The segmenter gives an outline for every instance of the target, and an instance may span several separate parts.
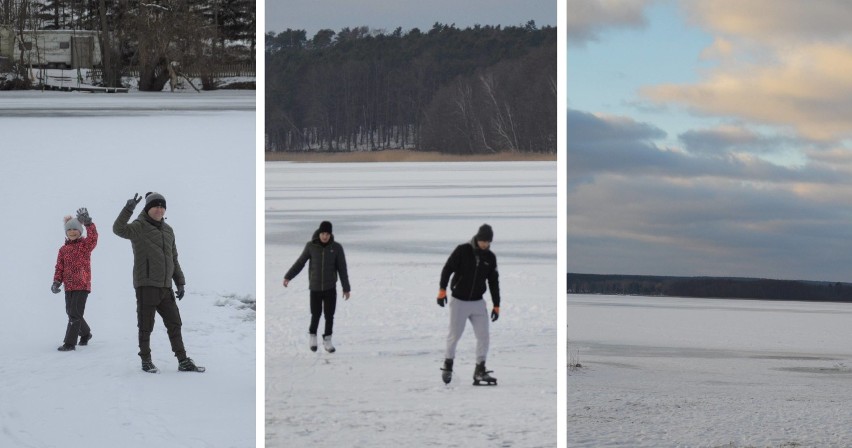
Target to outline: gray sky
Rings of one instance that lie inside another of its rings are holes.
[[[455,23],[459,29],[475,25],[523,25],[530,20],[534,20],[537,26],[557,26],[556,0],[410,0],[273,0],[265,3],[265,31],[280,32],[289,28],[306,30],[309,39],[320,29],[330,29],[336,32],[345,27],[367,26],[373,29],[384,29],[389,32],[400,26],[405,32],[416,27],[426,32],[436,22],[447,24]]]

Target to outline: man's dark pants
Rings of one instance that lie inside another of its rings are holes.
[[[179,361],[186,358],[186,353],[182,339],[181,332],[182,324],[178,307],[172,289],[157,287],[143,286],[136,288],[138,326],[139,332],[139,356],[145,359],[151,359],[150,338],[155,324],[155,314],[159,313],[166,328],[172,350]]]
[[[336,288],[324,291],[310,291],[310,300],[311,320],[309,330],[309,334],[316,334],[319,324],[320,317],[325,314],[325,332],[322,336],[329,336],[332,334],[333,322],[336,306]]]

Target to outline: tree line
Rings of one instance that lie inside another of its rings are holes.
[[[748,278],[694,277],[641,276],[623,275],[605,275],[568,273],[568,293],[584,294],[662,296],[698,298],[735,298],[769,300],[827,301],[852,301],[852,287],[850,283]]]
[[[531,20],[524,26],[478,26],[462,29],[438,23],[425,33],[416,28],[404,33],[400,27],[391,32],[364,27],[346,28],[336,32],[324,28],[309,39],[305,30],[290,30],[266,34],[266,150],[271,151],[364,151],[402,148],[463,154],[510,152],[556,153],[556,29],[552,27],[537,28]]]
[[[170,79],[170,70],[179,70],[180,66],[212,66],[216,64],[254,63],[256,42],[255,29],[256,0],[25,0],[0,0],[0,24],[10,24],[22,37],[25,30],[83,30],[98,31],[103,67],[104,86],[120,86],[120,77],[128,67],[139,67],[139,90],[160,91]],[[210,89],[213,80],[202,78],[202,82]]]

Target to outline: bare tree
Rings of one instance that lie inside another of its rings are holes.
[[[139,87],[140,91],[161,91],[170,78],[169,66],[174,61],[180,71],[180,67],[207,66],[208,58],[205,51],[212,40],[214,28],[206,26],[201,13],[186,0],[170,0],[164,4],[139,2],[138,7],[138,14],[131,19],[130,26],[133,33],[137,37],[135,58],[140,70]]]

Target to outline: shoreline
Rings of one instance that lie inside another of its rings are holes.
[[[405,150],[383,150],[379,151],[337,152],[328,153],[308,152],[265,152],[264,161],[285,161],[301,163],[360,163],[383,162],[445,162],[494,161],[557,161],[556,154],[501,153],[476,155],[457,155],[432,152]]]

